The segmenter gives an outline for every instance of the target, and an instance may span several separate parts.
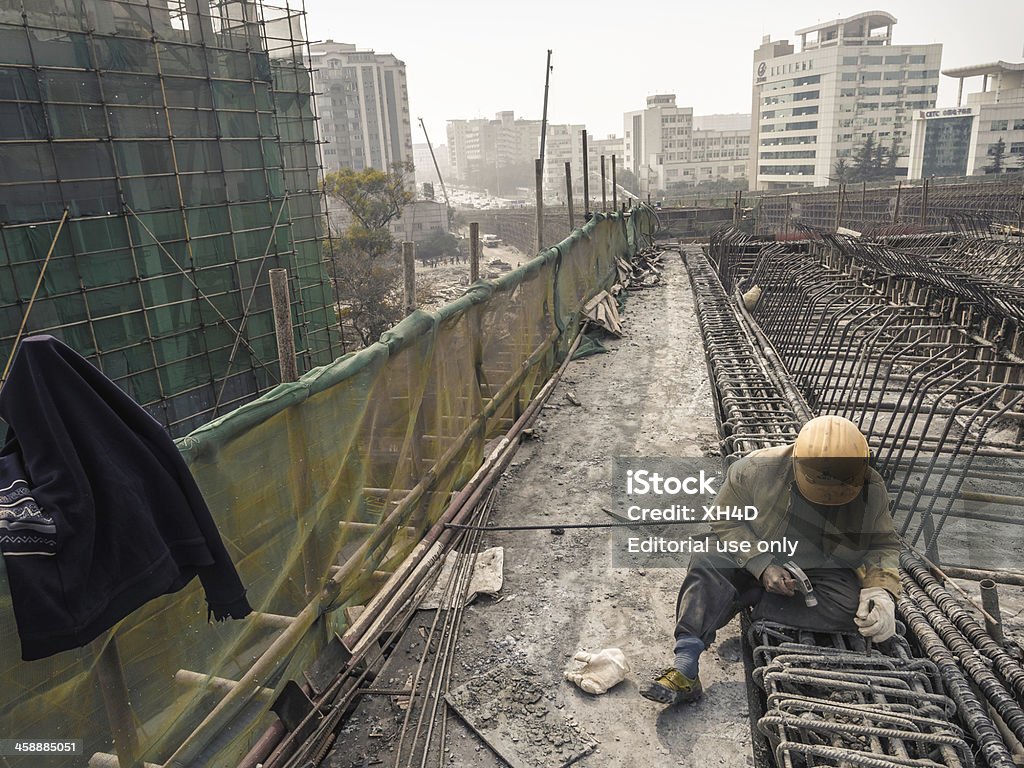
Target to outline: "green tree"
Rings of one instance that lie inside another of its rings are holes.
[[[850,181],[866,181],[875,178],[876,162],[876,145],[874,134],[872,133],[866,136],[862,144],[855,150],[853,162],[853,170]]]
[[[851,180],[853,170],[848,162],[845,158],[838,158],[834,164],[833,169],[833,173],[829,178],[830,182],[841,183],[845,183]]]
[[[326,174],[324,181],[324,189],[326,194],[342,203],[359,225],[368,230],[385,229],[389,222],[400,215],[403,207],[414,199],[414,192],[408,177],[413,171],[412,163],[397,164],[386,172],[371,168],[359,171],[344,169]]]
[[[335,263],[335,283],[338,301],[338,314],[343,333],[353,331],[362,347],[375,343],[382,333],[402,319],[403,313],[401,289],[402,270],[390,233],[386,230],[371,231],[353,224],[334,239],[332,257]]]
[[[341,203],[351,215],[351,222],[343,232],[335,232],[329,257],[333,261],[339,318],[343,333],[350,327],[363,346],[367,346],[402,318],[401,276],[402,269],[388,225],[401,214],[403,207],[414,199],[412,185],[408,183],[408,175],[413,170],[411,164],[397,165],[387,172],[371,168],[360,171],[345,169],[327,174],[324,181],[324,190],[329,197]]]
[[[897,161],[901,151],[901,146],[898,138],[894,131],[888,154],[886,167],[888,177],[895,177],[897,174]]]
[[[885,175],[886,159],[888,153],[886,148],[880,141],[875,144],[874,158],[872,164],[873,178],[880,178]]]
[[[439,230],[434,230],[417,245],[416,254],[421,260],[447,256],[455,256],[459,254],[459,239],[453,234]]]
[[[1006,145],[1004,139],[1000,138],[996,143],[988,148],[987,154],[991,159],[990,164],[984,169],[986,174],[996,174],[1004,172],[1005,168],[1005,149]]]

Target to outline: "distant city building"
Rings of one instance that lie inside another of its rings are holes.
[[[513,111],[497,112],[495,119],[449,120],[447,124],[447,140],[449,163],[454,181],[467,185],[485,187],[494,194],[509,193],[519,186],[534,186],[534,159],[538,157],[541,121],[516,119]]]
[[[643,194],[696,185],[701,182],[732,181],[744,178],[746,173],[750,131],[750,117],[745,115],[726,115],[694,116],[692,107],[678,107],[674,93],[648,96],[646,109],[624,113],[624,168],[635,176]]]
[[[907,175],[911,120],[916,112],[935,108],[942,47],[939,43],[923,45],[892,45],[892,31],[897,19],[887,12],[875,11],[817,24],[795,32],[800,38],[800,51],[787,41],[771,41],[767,35],[753,57],[751,152],[747,172],[755,189],[774,189],[828,185],[837,175],[836,164],[853,166],[857,148],[862,146],[869,135],[889,153],[895,148],[896,160],[892,176]]]
[[[442,198],[442,192],[438,185],[438,178],[427,142],[419,144],[413,144],[413,159],[415,166],[415,175],[417,184],[430,183],[436,185],[435,194],[438,200]],[[445,183],[451,183],[448,150],[446,144],[434,145],[434,154],[439,168]]]
[[[403,209],[400,217],[391,221],[389,225],[390,230],[396,241],[407,241],[420,243],[436,232],[448,232],[448,225],[445,205],[443,200],[417,200],[406,205]]]
[[[355,45],[328,40],[322,43],[310,44],[311,64],[316,92],[315,103],[319,121],[320,138],[324,142],[323,153],[324,172],[330,172],[345,168],[360,170],[367,168],[387,170],[395,165],[413,160],[413,151],[405,63],[390,54],[377,54],[371,50],[358,50]]]
[[[610,180],[612,156],[616,158],[617,167],[622,169],[625,156],[624,138],[611,135],[601,139],[588,135],[588,163],[590,171],[589,187],[591,199],[599,201],[601,196],[601,156],[605,156],[607,193],[610,200],[611,194]],[[581,179],[578,195],[582,196],[583,192]]]
[[[565,163],[570,162],[574,197],[578,194],[582,194],[583,164],[582,134],[586,127],[581,124],[548,124],[545,141],[544,189],[546,194],[557,199],[565,199]]]
[[[910,179],[949,176],[984,175],[999,172],[1024,172],[1024,63],[998,62],[945,70],[942,74],[959,79],[957,107],[918,111],[914,116],[910,152]],[[971,77],[982,77],[982,91],[968,94],[966,106],[963,102],[964,80]]]

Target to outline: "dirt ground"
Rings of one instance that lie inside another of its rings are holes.
[[[597,747],[575,764],[583,766],[723,766],[742,768],[752,764],[744,675],[736,620],[719,634],[719,642],[703,656],[701,674],[707,694],[699,703],[667,709],[639,697],[638,686],[670,662],[675,600],[685,561],[676,568],[617,568],[612,564],[612,536],[608,529],[568,530],[561,536],[545,531],[485,532],[481,547],[504,546],[504,585],[499,599],[481,597],[465,611],[450,688],[510,666],[545,692],[544,712],[596,738]],[[705,455],[715,450],[717,438],[707,373],[688,280],[677,253],[666,258],[666,285],[631,294],[624,315],[626,336],[606,342],[609,352],[572,363],[535,424],[537,439],[524,442],[499,485],[493,524],[609,522],[601,507],[612,508],[612,464],[614,457]],[[404,713],[390,696],[367,696],[346,727],[324,765],[333,768],[394,764],[396,735]],[[601,697],[586,694],[562,678],[577,650],[595,651],[607,647],[622,648],[632,670],[626,680]],[[506,765],[453,712],[448,719],[446,765],[486,768]],[[411,678],[432,613],[421,611],[375,685],[401,688]],[[552,755],[537,758],[536,765],[561,765]],[[580,405],[571,404],[565,393],[571,392]]]
[[[416,279],[418,304],[422,309],[436,309],[461,296],[470,284],[470,267],[468,261],[447,260],[433,265],[424,265],[417,263]],[[482,247],[480,275],[484,279],[495,278],[527,262],[532,256],[523,253],[513,246],[503,244],[492,247]]]

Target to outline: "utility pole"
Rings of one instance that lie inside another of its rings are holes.
[[[565,169],[566,191],[568,210],[568,215],[569,231],[575,230],[574,219],[574,206],[571,171],[571,163],[567,160],[564,164]]]
[[[588,220],[590,211],[589,204],[589,167],[588,144],[588,137],[587,132],[584,128],[582,132],[583,174],[584,217],[584,223]]]
[[[542,164],[545,157],[545,149],[548,105],[548,100],[550,73],[552,69],[551,62],[552,50],[548,48],[547,53],[546,69],[543,106],[539,156]]]
[[[539,157],[535,162],[536,205],[537,248],[538,253],[543,250],[544,244],[543,224],[544,220],[543,189],[543,162]]]
[[[605,156],[601,154],[601,187],[602,213],[607,211],[606,180]]]
[[[617,192],[616,169],[616,155],[613,153],[611,161],[612,198],[612,208],[615,212],[617,208]]]

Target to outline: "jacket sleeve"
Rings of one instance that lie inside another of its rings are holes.
[[[710,523],[712,529],[721,541],[740,543],[745,542],[749,543],[749,552],[737,552],[730,555],[737,565],[749,571],[754,577],[759,579],[765,570],[772,562],[772,555],[768,553],[757,553],[757,544],[761,537],[743,520],[716,520]],[[713,503],[717,507],[744,507],[755,504],[753,495],[750,491],[753,468],[749,461],[741,459],[729,467],[724,481]]]
[[[856,570],[863,588],[876,587],[884,588],[896,598],[902,593],[899,576],[899,556],[901,545],[890,514],[888,493],[881,478],[874,477],[869,487],[864,521],[867,540],[866,554],[861,564]]]

